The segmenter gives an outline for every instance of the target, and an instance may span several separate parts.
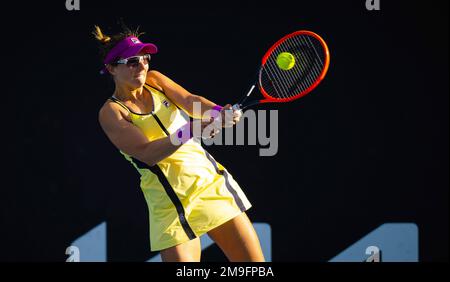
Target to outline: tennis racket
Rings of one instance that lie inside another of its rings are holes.
[[[248,107],[263,103],[271,103],[290,102],[300,98],[306,95],[316,88],[326,75],[330,61],[329,51],[326,43],[320,36],[313,32],[303,30],[294,32],[285,36],[276,42],[266,53],[263,57],[257,80],[252,86],[247,94],[241,98],[241,100],[232,107],[236,110],[239,109],[243,110]],[[294,65],[289,68],[282,68],[277,64],[280,54],[287,53]],[[257,85],[264,99],[247,101]]]

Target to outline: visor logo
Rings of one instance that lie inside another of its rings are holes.
[[[137,44],[141,42],[136,38],[131,38],[130,40],[135,44]]]

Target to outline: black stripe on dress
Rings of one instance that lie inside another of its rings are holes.
[[[246,209],[242,201],[237,192],[232,186],[229,180],[229,175],[227,171],[225,170],[221,170],[219,169],[217,164],[213,157],[205,150],[205,154],[208,159],[213,165],[216,170],[217,173],[225,177],[225,184],[228,190],[232,195],[236,203],[243,213]]]
[[[162,171],[158,165],[150,166],[132,157],[133,162],[141,169],[148,169],[158,177],[158,179],[164,188],[167,194],[174,205],[177,211],[179,219],[184,231],[191,240],[197,237],[190,226],[185,215],[185,211],[180,200],[176,194],[173,188],[170,184]]]

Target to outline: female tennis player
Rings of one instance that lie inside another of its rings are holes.
[[[241,189],[230,173],[207,152],[196,139],[192,124],[182,113],[182,110],[194,118],[194,103],[201,103],[201,116],[208,116],[200,127],[205,128],[217,117],[225,118],[225,110],[231,110],[231,105],[219,106],[205,98],[191,93],[160,72],[149,69],[150,56],[158,52],[154,44],[141,42],[138,37],[142,34],[127,28],[119,34],[110,37],[104,34],[97,25],[93,33],[100,44],[104,67],[102,72],[111,75],[115,84],[114,94],[104,103],[99,112],[99,122],[106,135],[122,154],[139,172],[141,181],[140,185],[148,206],[150,221],[150,246],[152,251],[160,251],[162,260],[166,262],[174,261],[179,262],[200,261],[201,255],[200,236],[206,233],[216,242],[230,261],[250,262],[262,262],[264,258],[256,232],[245,212],[252,206]],[[238,122],[241,114],[239,111],[234,111],[232,124]]]

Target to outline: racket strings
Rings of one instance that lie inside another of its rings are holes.
[[[306,90],[315,80],[310,76],[319,74],[317,68],[313,63],[314,57],[310,49],[311,43],[306,41],[304,38],[292,38],[291,40],[287,40],[284,44],[280,45],[276,51],[276,55],[282,52],[288,52],[292,54],[296,57],[296,66],[288,71],[279,69],[275,64],[275,60],[269,60],[268,69],[275,78],[284,83],[278,83],[278,92],[281,98],[289,98],[294,92],[294,95],[299,92]]]
[[[291,78],[288,80],[292,86],[287,89],[288,93],[304,91],[315,82],[316,78],[320,76],[321,70],[315,61],[318,57],[313,54],[318,52],[313,48],[315,47],[308,36],[298,36],[296,37],[292,37],[291,40],[287,40],[285,45],[280,46],[280,50],[283,52],[290,52],[296,59],[297,68],[295,67],[289,71],[281,70]]]
[[[301,77],[302,74],[299,72],[298,68],[294,68],[289,71],[282,71],[280,76],[276,76],[278,78],[282,77],[285,81],[289,83],[289,85],[283,83],[283,92],[281,92],[282,97],[284,98],[288,97],[290,92],[292,92],[292,86],[298,85],[294,82],[298,82],[298,77]],[[280,45],[277,51],[277,55],[282,52],[294,53],[294,58],[297,57],[297,61],[302,65],[304,61],[303,58],[299,61],[298,59],[304,50],[300,50],[300,47],[298,52],[295,52],[295,43],[291,42],[291,40],[287,40],[284,45]],[[275,64],[273,60],[269,62],[269,68],[271,71],[271,73],[275,73],[279,69]]]
[[[274,98],[281,99],[290,98],[298,95],[309,89],[320,77],[325,66],[325,61],[326,55],[323,47],[319,40],[312,36],[301,34],[289,38],[284,41],[275,48],[260,71],[260,85],[268,94]],[[284,70],[279,68],[276,62],[278,55],[284,52],[289,52],[295,57],[295,64],[290,70]]]

